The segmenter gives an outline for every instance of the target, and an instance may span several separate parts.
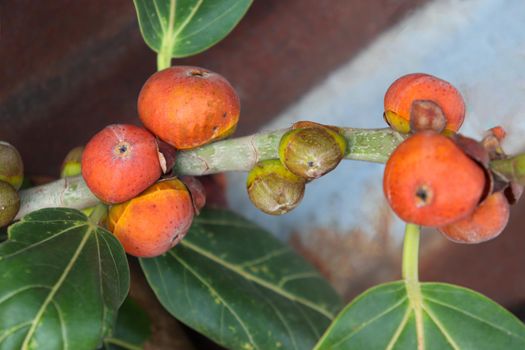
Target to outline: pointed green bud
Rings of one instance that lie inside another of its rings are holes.
[[[279,150],[279,156],[282,163],[292,172],[297,175],[309,180],[318,178],[334,169],[344,157],[347,145],[346,140],[344,136],[328,127],[319,126],[317,127],[312,127],[293,129],[284,134],[280,141]]]
[[[13,220],[16,215],[18,211],[20,206],[20,202],[18,194],[15,188],[6,182],[0,181],[0,227],[6,226]]]
[[[72,149],[66,156],[62,164],[60,177],[62,178],[76,176],[81,174],[81,163],[82,155],[84,148],[83,146],[79,146]]]
[[[22,184],[23,180],[23,164],[22,159],[19,153],[14,146],[6,142],[0,141],[0,181],[6,182],[18,190]]]
[[[252,202],[257,208],[266,213],[272,215],[280,215],[288,212],[295,208],[303,198],[306,180],[294,174],[284,167],[279,160],[267,160],[259,162],[248,174],[247,181],[247,188],[249,197]]]

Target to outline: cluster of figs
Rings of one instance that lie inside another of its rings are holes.
[[[92,137],[83,150],[81,157],[81,173],[89,189],[102,202],[111,206],[106,222],[107,227],[119,240],[127,253],[140,257],[153,257],[163,254],[178,243],[187,233],[195,217],[206,202],[204,186],[194,177],[176,177],[172,172],[176,151],[191,149],[228,136],[234,132],[240,115],[240,101],[234,89],[221,75],[199,67],[185,66],[174,66],[153,74],[144,84],[138,96],[138,115],[145,128],[128,124],[115,124],[107,126]]]
[[[81,174],[92,193],[102,202],[110,206],[105,226],[119,239],[127,253],[141,257],[153,257],[163,254],[183,238],[206,201],[204,186],[194,177],[177,177],[171,172],[177,151],[195,148],[232,135],[237,125],[240,112],[239,98],[229,82],[218,74],[199,67],[175,66],[153,74],[144,84],[138,98],[138,115],[144,127],[127,124],[109,125],[93,136],[87,144],[70,152],[63,165],[62,177]],[[395,81],[387,90],[384,101],[384,118],[390,127],[405,137],[394,151],[385,165],[383,187],[386,198],[394,212],[406,222],[436,228],[451,240],[464,243],[478,243],[494,238],[502,232],[509,218],[509,206],[520,198],[523,188],[498,173],[490,164],[508,158],[500,145],[506,133],[500,126],[490,129],[480,142],[457,133],[465,117],[465,105],[460,92],[449,83],[430,74],[408,74]],[[344,129],[305,121],[296,123],[281,138],[278,151],[279,159],[259,161],[248,174],[246,184],[249,197],[253,204],[265,213],[273,215],[285,214],[298,206],[304,195],[306,184],[333,170],[349,151]],[[22,182],[23,166],[20,156],[13,146],[0,141],[0,227],[13,220],[19,208],[18,190]]]
[[[391,128],[404,135],[405,139],[390,156],[385,167],[383,181],[384,194],[393,211],[406,222],[435,228],[452,241],[463,243],[479,243],[496,237],[504,230],[509,218],[509,206],[518,200],[523,190],[522,186],[509,180],[490,167],[491,162],[508,159],[501,146],[506,132],[499,126],[489,130],[480,142],[457,133],[465,118],[465,103],[459,91],[449,83],[432,75],[417,73],[406,75],[396,80],[387,90],[384,100],[384,118]],[[301,121],[283,136],[279,149],[280,160],[262,161],[248,175],[248,189],[252,202],[267,214],[282,214],[295,208],[302,199],[306,183],[332,170],[346,154],[346,142],[341,129]]]

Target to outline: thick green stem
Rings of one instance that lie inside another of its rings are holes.
[[[402,276],[405,281],[416,282],[419,280],[418,273],[419,251],[420,230],[420,226],[414,224],[406,223],[403,252],[402,267]]]
[[[178,153],[174,167],[174,172],[179,175],[192,175],[196,176],[233,171],[250,171],[258,161],[278,158],[278,147],[281,136],[288,130],[281,130],[256,134],[244,137],[220,141],[191,150]],[[77,209],[82,209],[96,205],[99,201],[89,190],[81,176],[76,176],[56,181],[45,185],[32,188],[20,192],[21,206],[16,218],[18,219],[32,211],[48,207],[67,207]],[[383,129],[367,129],[341,128],[348,144],[345,159],[359,160],[382,163],[386,161],[391,153],[406,136],[387,128]]]

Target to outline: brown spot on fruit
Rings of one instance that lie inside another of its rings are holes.
[[[486,181],[484,171],[476,162],[472,160],[449,138],[440,134],[430,131],[425,131],[412,136],[399,145],[386,164],[383,182],[384,193],[390,205],[399,217],[405,221],[425,226],[437,227],[446,225],[465,217],[473,212],[480,200]]]
[[[148,131],[133,125],[116,124],[108,126],[94,136],[87,144],[82,154],[82,174],[90,190],[102,201],[106,203],[119,203],[133,198],[155,182],[161,176],[161,169],[158,156],[156,140]]]
[[[184,66],[175,66],[153,74],[145,83],[139,95],[138,102],[138,110],[140,118],[146,127],[164,141],[179,149],[189,149],[229,136],[237,124],[240,112],[240,101],[234,89],[225,78],[218,74],[198,67]]]
[[[410,128],[412,132],[431,130],[440,133],[445,129],[447,120],[438,104],[428,100],[415,100],[412,104],[410,112]]]
[[[465,105],[462,97],[459,91],[449,83],[443,80],[431,75],[419,73],[414,73],[403,76],[396,80],[388,89],[384,98],[384,104],[385,116],[391,127],[401,132],[409,132],[410,111],[414,100],[428,100],[433,102],[439,106],[446,118],[446,130],[455,132],[459,129],[463,122],[465,114]]]

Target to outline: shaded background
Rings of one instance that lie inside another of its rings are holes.
[[[509,129],[509,140],[505,146],[515,152],[525,149],[525,142],[520,139],[524,131],[525,89],[525,4],[521,0],[507,1],[505,8],[496,0],[462,1],[382,0],[370,1],[348,0],[256,0],[247,15],[227,38],[207,52],[172,63],[204,66],[227,77],[241,97],[242,113],[237,135],[253,133],[262,128],[286,127],[295,120],[306,119],[357,127],[382,127],[382,95],[392,80],[408,72],[423,71],[438,75],[454,83],[465,96],[469,112],[464,131],[470,136],[479,137],[484,129],[501,123]],[[0,0],[0,139],[14,144],[23,156],[28,174],[56,177],[64,156],[71,148],[84,143],[97,131],[110,123],[137,123],[136,98],[143,82],[155,71],[155,56],[142,41],[131,0],[87,0],[65,1]],[[227,198],[234,209],[260,223],[294,247],[321,270],[345,298],[349,299],[373,284],[399,278],[401,226],[382,199],[380,188],[381,165],[345,162],[333,173],[309,185],[304,202],[297,211],[279,218],[270,218],[248,206],[244,190],[238,184],[243,182],[245,174],[228,174]],[[518,313],[525,304],[524,205],[523,201],[513,209],[509,228],[496,240],[476,246],[466,246],[449,243],[438,234],[430,232],[423,239],[421,279],[454,283],[478,290]],[[135,288],[135,295],[151,304],[146,291]]]

